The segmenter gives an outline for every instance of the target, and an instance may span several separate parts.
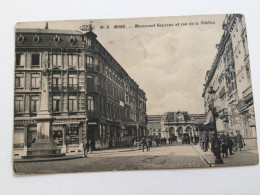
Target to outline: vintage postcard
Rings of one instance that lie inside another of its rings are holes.
[[[218,167],[227,166],[253,165],[258,164],[257,138],[246,26],[244,16],[240,14],[194,16],[88,20],[27,22],[17,23],[15,31],[14,98],[13,161],[15,174],[35,174],[127,170]]]

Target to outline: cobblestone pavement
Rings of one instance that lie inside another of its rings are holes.
[[[61,161],[32,162],[15,163],[14,165],[16,169],[18,174],[29,174],[56,173],[79,172],[103,171],[126,170],[132,170],[155,169],[162,168],[160,169],[183,168],[196,168],[207,167],[208,165],[201,157],[199,153],[196,151],[192,145],[175,144],[171,145],[156,147],[152,147],[150,151],[141,152],[143,151],[141,150],[121,149],[111,150],[96,151],[90,154],[85,158]]]
[[[194,147],[203,157],[208,163],[213,165],[214,166],[235,166],[250,165],[254,165],[258,164],[259,160],[258,152],[257,149],[247,148],[243,148],[242,151],[238,151],[234,152],[233,151],[234,155],[228,155],[228,157],[226,158],[222,158],[223,160],[223,164],[217,165],[215,165],[215,158],[213,154],[210,150],[210,148],[207,152],[203,152],[199,145],[194,146]]]

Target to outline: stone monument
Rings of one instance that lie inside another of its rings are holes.
[[[50,157],[63,156],[66,154],[61,154],[61,150],[57,148],[57,144],[53,141],[52,137],[51,124],[53,119],[51,115],[48,107],[49,101],[49,96],[48,77],[49,71],[46,67],[46,65],[44,66],[43,67],[41,85],[41,89],[40,108],[36,118],[37,124],[37,138],[35,142],[36,143],[32,143],[31,149],[32,150],[27,152],[27,158],[40,157],[38,158]]]

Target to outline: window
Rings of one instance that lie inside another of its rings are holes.
[[[15,87],[19,88],[23,88],[24,86],[24,75],[22,74],[16,74],[15,81]]]
[[[55,54],[52,56],[53,58],[52,57],[53,61],[53,66],[56,66],[61,67],[62,65],[62,55],[58,55]]]
[[[94,111],[94,100],[92,96],[88,96],[87,100],[88,102],[88,110],[90,111]]]
[[[87,65],[88,67],[92,67],[93,62],[93,60],[94,62],[93,57],[87,56],[86,61],[87,59]]]
[[[92,46],[92,40],[88,38],[87,39],[87,44],[88,46]]]
[[[40,54],[32,54],[32,65],[37,66],[41,65],[40,64]]]
[[[58,74],[53,74],[53,87],[57,87],[61,86],[61,82],[60,75]]]
[[[84,101],[84,97],[82,93],[79,98],[79,110],[84,110],[85,106]]]
[[[21,96],[17,96],[19,97],[15,97],[15,113],[23,112],[24,110],[24,106],[23,97]]]
[[[70,74],[69,77],[69,87],[76,87],[77,85],[77,79],[75,74]]]
[[[19,66],[24,66],[25,64],[25,54],[16,54],[16,65]]]
[[[69,96],[69,111],[77,111],[77,100],[76,96]]]
[[[39,96],[31,96],[31,102],[30,107],[31,105],[30,110],[32,112],[37,112],[39,108]]]
[[[69,58],[69,66],[75,66],[76,68],[77,64],[77,55],[70,55],[68,56]]]
[[[60,106],[61,108],[60,102],[61,104],[60,99],[61,99],[60,96],[53,96],[53,112],[61,111]]]
[[[34,88],[39,88],[40,83],[39,74],[32,74],[31,77],[31,87]]]

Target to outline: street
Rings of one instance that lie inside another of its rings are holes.
[[[93,153],[89,154],[87,158],[82,158],[70,160],[54,161],[37,162],[33,162],[13,163],[16,169],[18,174],[36,174],[57,173],[80,172],[105,171],[124,170],[135,170],[154,169],[191,168],[199,168],[208,166],[206,162],[201,158],[200,154],[196,151],[192,145],[183,145],[179,143],[174,143],[173,145],[169,145],[156,147],[157,146],[151,147],[151,151],[133,150],[131,148],[121,149],[114,149],[98,151],[94,151]]]

